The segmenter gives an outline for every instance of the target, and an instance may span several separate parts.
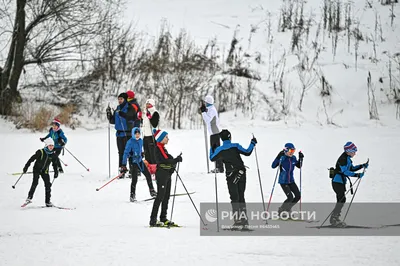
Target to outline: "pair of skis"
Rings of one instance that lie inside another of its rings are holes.
[[[54,206],[54,205],[50,207],[44,206],[35,206],[35,208],[54,208],[66,210],[73,210],[77,208],[73,208],[58,206]],[[22,207],[20,208],[24,208],[33,202],[26,202],[20,206]]]

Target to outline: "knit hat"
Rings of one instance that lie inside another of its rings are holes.
[[[52,124],[56,124],[59,128],[61,125],[61,123],[59,119],[55,118],[54,118],[52,122]]]
[[[231,134],[228,130],[224,129],[219,133],[221,140],[225,141],[226,140],[230,140],[231,138]]]
[[[154,108],[155,104],[155,100],[153,99],[148,99],[146,102],[146,104],[151,104]]]
[[[54,142],[52,138],[48,138],[44,140],[45,146],[46,147],[50,145],[53,145],[54,147]]]
[[[294,144],[290,143],[286,143],[284,147],[285,151],[287,151],[291,149],[295,149],[295,148]]]
[[[135,133],[137,132],[141,133],[141,131],[139,127],[134,127],[131,132],[133,137],[134,137]]]
[[[211,95],[207,95],[204,100],[206,103],[210,104],[214,104],[214,99]]]
[[[156,142],[160,142],[169,134],[166,131],[162,130],[158,130],[154,129],[153,132],[153,134],[155,138]]]
[[[135,93],[132,91],[130,90],[126,92],[128,98],[132,99],[135,98]]]
[[[344,146],[344,151],[346,152],[353,153],[357,152],[357,148],[355,144],[352,142],[351,141],[347,142]]]
[[[123,97],[126,102],[128,97],[127,93],[122,93],[118,95],[118,99],[119,98],[121,97],[122,99]]]

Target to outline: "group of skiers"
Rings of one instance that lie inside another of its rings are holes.
[[[136,188],[138,177],[142,172],[146,178],[151,197],[155,197],[150,218],[150,226],[177,226],[167,219],[168,202],[170,197],[171,183],[171,176],[176,170],[178,163],[182,162],[182,155],[174,157],[168,153],[165,147],[169,140],[167,131],[159,129],[160,116],[156,108],[154,99],[147,99],[143,113],[132,90],[118,95],[118,106],[113,112],[109,106],[106,110],[108,122],[115,125],[118,151],[120,179],[128,172],[128,163],[131,180],[130,197],[131,202],[136,202]],[[225,173],[232,206],[232,211],[238,213],[245,212],[245,216],[239,215],[234,217],[247,217],[245,199],[246,177],[246,168],[240,155],[250,156],[258,140],[253,136],[247,149],[238,144],[231,141],[231,134],[228,130],[220,128],[218,113],[214,105],[214,98],[208,94],[201,103],[199,110],[206,125],[210,136],[210,160],[216,163],[214,173]],[[49,166],[51,162],[54,170],[54,178],[57,178],[59,173],[64,173],[58,157],[68,141],[61,128],[61,123],[58,119],[54,119],[48,135],[40,139],[46,146],[38,151],[27,161],[22,173],[26,173],[31,163],[35,161],[33,169],[33,181],[25,204],[31,203],[40,175],[44,181],[46,194],[45,200],[46,206],[52,207],[51,198],[51,185],[49,173]],[[287,198],[277,212],[290,212],[292,208],[301,198],[301,193],[294,179],[294,168],[302,168],[304,155],[300,150],[297,158],[294,154],[296,149],[293,143],[286,143],[272,163],[272,168],[278,168],[279,174],[278,182]],[[346,201],[345,193],[347,177],[362,178],[364,174],[355,172],[368,167],[368,162],[361,165],[353,166],[351,158],[355,156],[357,148],[353,142],[347,142],[344,146],[344,151],[337,160],[335,168],[331,168],[332,187],[336,195],[336,205],[330,216],[330,223],[335,226],[345,226],[340,220],[341,209]],[[235,220],[234,226],[244,226],[249,225],[247,219]],[[151,175],[155,175],[157,187],[157,193],[154,188]],[[160,205],[162,209],[158,221],[157,218]]]

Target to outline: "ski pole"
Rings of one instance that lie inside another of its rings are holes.
[[[51,183],[52,186],[56,178],[53,178],[52,182]]]
[[[216,200],[216,204],[217,220],[217,232],[219,232],[219,217],[218,204],[219,206],[218,201],[218,197],[217,180],[217,171],[215,171],[215,190]],[[217,169],[217,164],[215,161],[215,169]]]
[[[67,148],[63,148],[66,150],[67,150],[67,152],[71,154],[74,158],[75,159],[88,171],[89,171],[89,167],[88,169],[85,165],[81,164],[83,163],[79,161]]]
[[[302,195],[302,162],[301,160],[300,171],[300,200],[299,204],[300,208],[300,213],[301,211]]]
[[[174,206],[175,198],[176,194],[176,190],[177,186],[178,176],[176,175],[174,190],[173,199],[172,206],[171,210],[170,221],[172,221]],[[176,173],[177,172],[178,174],[179,170],[179,163],[178,161]]]
[[[360,184],[361,183],[361,178],[358,178],[360,181],[359,181],[352,197],[351,201],[344,217],[343,222],[344,222],[350,209],[355,196],[357,191]],[[363,174],[364,174],[366,170],[364,167]],[[369,163],[369,159],[368,157],[367,164]]]
[[[181,182],[186,192],[186,193],[190,199],[196,211],[202,222],[205,227],[208,224],[204,223],[204,222],[195,204],[193,201],[191,196],[183,182],[183,181],[180,176],[176,169],[175,170],[176,174]]]
[[[98,191],[109,184],[110,183],[115,180],[119,178],[124,174],[122,173],[120,173],[120,174],[113,178],[109,181],[99,188],[96,188],[96,191]]]
[[[14,190],[15,188],[15,187],[24,174],[25,173],[22,173],[16,182],[12,187]]]
[[[270,204],[272,199],[272,194],[273,196],[274,189],[278,175],[280,167],[280,164],[279,164],[276,174],[272,189],[269,200],[268,204],[267,211],[268,212]]]
[[[261,177],[259,167],[257,152],[256,147],[254,147],[256,162],[258,174],[259,181],[261,194],[263,207],[264,212],[266,209],[265,207],[265,203],[263,194],[263,190],[261,181]],[[253,133],[253,137],[254,139],[254,135]]]
[[[108,158],[109,174],[109,180],[111,177],[111,165],[110,150],[110,123],[108,120]],[[108,109],[110,104],[111,103],[108,103]]]
[[[207,173],[210,173],[209,161],[208,154],[208,148],[207,133],[207,129],[206,124],[203,120],[204,132],[205,144],[206,154],[205,152],[206,156],[207,168]]]
[[[69,165],[65,163],[59,158],[58,158],[61,163],[65,166],[67,166]]]
[[[316,228],[321,228],[328,219],[332,214],[334,210],[335,209],[333,209],[322,223],[319,227]],[[347,190],[347,191],[343,197],[341,198],[339,202],[341,202],[351,190]],[[358,178],[355,182],[351,188],[355,186],[357,182],[361,181],[360,180],[360,178]]]

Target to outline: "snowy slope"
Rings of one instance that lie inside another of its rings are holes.
[[[107,130],[85,131],[64,129],[69,139],[68,149],[89,168],[89,173],[67,153],[62,158],[69,166],[65,168],[65,173],[54,182],[52,201],[59,206],[76,207],[76,210],[40,209],[33,208],[44,204],[44,192],[43,181],[39,183],[31,208],[21,210],[19,206],[26,198],[32,178],[30,174],[23,177],[14,191],[11,187],[18,177],[6,173],[20,171],[30,155],[43,145],[39,141],[40,134],[24,133],[3,128],[0,133],[1,154],[0,163],[0,265],[129,265],[179,265],[183,264],[198,265],[318,265],[398,265],[400,261],[398,251],[399,237],[200,237],[199,218],[187,197],[177,197],[174,212],[174,221],[187,227],[170,229],[147,228],[152,203],[141,203],[133,204],[128,201],[130,180],[117,180],[97,193],[95,189],[108,181]],[[278,125],[263,127],[235,127],[226,122],[223,127],[229,127],[234,140],[248,146],[252,132],[258,137],[259,143],[257,147],[265,199],[269,198],[275,172],[269,165],[286,141],[292,141],[305,155],[303,174],[303,202],[333,202],[334,198],[326,168],[333,164],[342,151],[343,143],[352,139],[360,149],[353,162],[361,163],[370,157],[370,166],[357,194],[355,202],[386,202],[400,201],[400,196],[396,189],[400,184],[398,178],[400,171],[395,167],[397,158],[391,154],[400,147],[397,128],[367,128],[361,127],[348,129],[308,127],[299,129]],[[169,152],[174,155],[183,152],[183,162],[180,167],[180,173],[187,188],[195,192],[193,199],[197,206],[202,202],[213,202],[215,198],[214,191],[214,176],[207,174],[202,130],[170,131]],[[249,166],[246,196],[247,202],[260,202],[261,198],[254,155],[245,158],[245,164]],[[219,202],[230,202],[224,175],[218,175]],[[137,199],[143,199],[149,197],[146,183],[142,178],[138,184]],[[112,137],[111,142],[112,175],[116,175],[117,161],[116,146]],[[278,186],[273,196],[273,202],[282,202],[285,197]],[[178,183],[177,192],[184,192],[183,187]],[[295,175],[297,182],[299,174],[297,169]]]

